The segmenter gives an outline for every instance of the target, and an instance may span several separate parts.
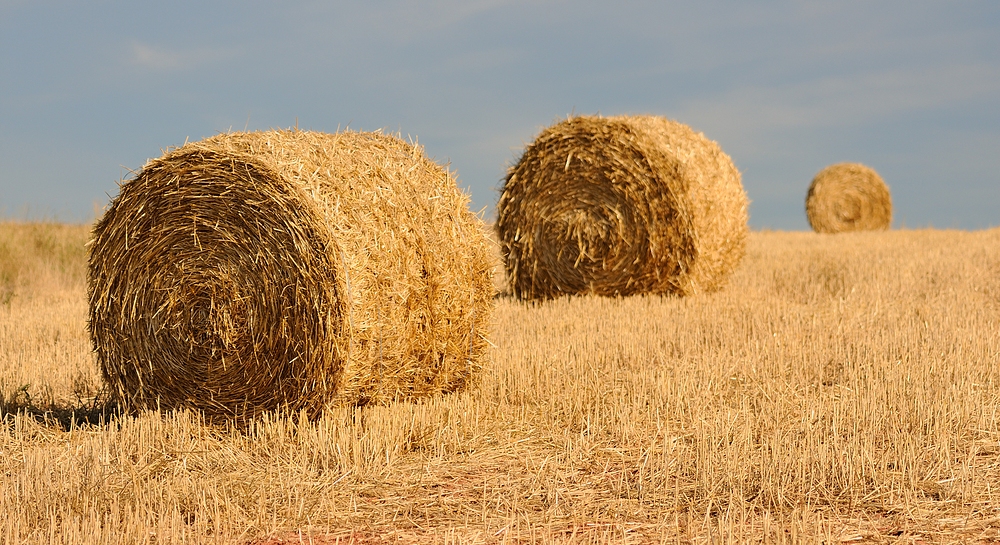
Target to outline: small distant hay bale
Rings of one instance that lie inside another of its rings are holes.
[[[892,216],[892,206],[889,188],[876,171],[862,164],[856,163],[838,163],[825,168],[816,175],[809,188],[806,199],[806,210],[807,218],[812,228],[818,233],[835,233],[851,231],[884,230],[890,227]]]
[[[717,144],[683,124],[657,116],[571,117],[543,130],[509,170],[498,205],[497,229],[512,294],[521,299],[547,299],[569,294],[623,296],[643,293],[689,295],[719,289],[744,255],[748,230],[748,201],[737,169]]]
[[[147,164],[137,176],[121,185],[120,192],[96,226],[89,256],[89,329],[100,368],[113,396],[128,408],[194,408],[214,417],[247,419],[274,408],[316,414],[328,405],[377,403],[454,391],[473,381],[484,360],[494,292],[492,277],[494,263],[483,222],[468,210],[468,199],[448,172],[426,158],[420,148],[381,133],[347,132],[332,134],[291,130],[224,134],[178,148]]]

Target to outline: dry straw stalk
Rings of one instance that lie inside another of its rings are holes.
[[[806,210],[807,218],[812,228],[818,233],[836,233],[850,231],[883,230],[890,227],[892,216],[892,206],[889,188],[875,170],[860,163],[838,163],[824,168],[814,178],[809,188],[806,199]]]
[[[508,172],[498,206],[497,230],[513,295],[526,299],[547,299],[563,295],[589,293],[612,296],[646,293],[687,295],[719,289],[744,255],[747,235],[748,201],[735,166],[717,144],[683,124],[656,116],[571,117],[542,131]]]
[[[304,410],[314,415],[330,404],[379,402],[455,391],[473,380],[483,361],[492,308],[494,266],[482,221],[468,210],[468,199],[448,172],[425,157],[421,148],[380,133],[348,132],[332,134],[291,130],[224,134],[178,148],[147,164],[134,179],[128,180],[96,226],[89,259],[90,333],[102,373],[113,395],[130,408],[196,407],[211,416],[248,418],[271,409]]]

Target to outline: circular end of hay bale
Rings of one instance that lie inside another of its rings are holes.
[[[875,170],[860,163],[838,163],[822,169],[811,182],[806,199],[806,214],[811,227],[818,233],[835,233],[851,231],[884,230],[890,227],[892,216],[892,206],[889,188]]]
[[[643,293],[684,295],[718,290],[744,255],[747,235],[748,201],[735,166],[717,144],[683,124],[655,116],[581,117],[566,119],[542,131],[509,170],[497,208],[497,230],[513,295],[523,299],[546,299],[569,294],[620,296]]]
[[[135,178],[126,182],[95,228],[89,261],[90,333],[104,378],[116,398],[130,409],[193,408],[213,417],[251,418],[264,411],[280,409],[318,414],[327,405],[391,401],[459,389],[472,381],[487,348],[484,337],[492,310],[492,263],[482,222],[468,211],[468,200],[444,169],[425,158],[420,149],[378,132],[328,134],[293,131],[224,134],[176,149],[147,164]]]

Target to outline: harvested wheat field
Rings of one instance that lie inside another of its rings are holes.
[[[498,297],[490,348],[479,388],[414,402],[332,409],[317,419],[267,414],[249,426],[208,425],[192,412],[119,415],[100,404],[100,376],[87,333],[86,250],[89,226],[0,224],[0,360],[0,543],[366,543],[997,543],[1000,539],[1000,231],[903,230],[845,233],[835,237],[803,232],[750,232],[745,259],[720,291],[695,297],[647,296],[621,299],[587,296],[530,304]]]

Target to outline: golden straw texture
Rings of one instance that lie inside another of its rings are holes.
[[[523,299],[546,299],[568,294],[628,295],[642,293],[689,295],[719,289],[744,255],[747,235],[748,200],[741,184],[739,172],[717,144],[684,124],[654,116],[630,116],[608,117],[582,116],[569,118],[545,129],[525,150],[518,162],[508,172],[498,206],[497,230],[513,295]]]
[[[872,169],[862,164],[854,163],[838,163],[825,168],[816,175],[811,184],[806,197],[806,210],[807,218],[812,228],[818,233],[836,233],[849,231],[884,230],[890,227],[892,215],[892,206],[889,188],[878,174]]]
[[[453,391],[472,381],[483,361],[492,309],[494,263],[483,222],[468,210],[468,199],[448,172],[426,158],[420,148],[380,133],[348,132],[332,134],[291,130],[224,134],[184,146],[148,163],[135,178],[122,183],[119,194],[95,227],[89,258],[90,335],[110,394],[131,409],[195,407],[211,417],[250,418],[271,409],[303,410],[315,415],[328,405],[389,401]]]

